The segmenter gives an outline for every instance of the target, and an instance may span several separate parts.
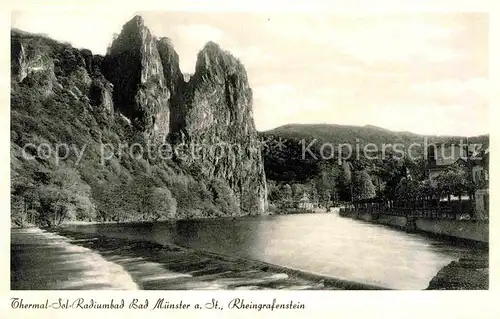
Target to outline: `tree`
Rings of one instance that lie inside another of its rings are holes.
[[[11,194],[11,221],[15,223],[15,224],[19,226],[23,226],[26,224],[27,214],[25,207],[25,202],[23,197]]]
[[[281,200],[283,195],[279,186],[280,185],[277,185],[275,181],[269,180],[267,181],[268,197],[268,198],[270,202],[277,202]]]
[[[293,183],[291,187],[292,193],[292,197],[294,201],[298,201],[303,195],[305,191],[305,189],[304,185],[296,183]]]
[[[420,195],[424,194],[424,189],[425,185],[415,180],[410,176],[408,177],[403,177],[398,184],[395,191],[396,195],[398,199],[410,204],[412,207],[416,205],[417,199]]]
[[[231,216],[240,214],[240,208],[237,201],[236,197],[233,191],[225,181],[218,179],[212,179],[209,185],[209,189],[211,190],[213,198],[212,199],[214,203],[216,208],[221,211],[224,216]]]
[[[309,191],[309,195],[310,201],[312,201],[314,203],[318,203],[319,199],[319,195],[316,187],[314,181],[308,184],[307,183],[307,188]]]
[[[289,184],[285,184],[282,189],[283,197],[283,199],[287,200],[291,200],[293,195],[291,187]]]
[[[110,179],[112,180],[100,181],[92,185],[92,197],[95,203],[98,218],[102,221],[106,221],[113,220],[118,221],[124,217],[124,215],[129,215],[124,213],[129,207],[126,203],[127,193],[129,189],[128,185],[116,179]]]
[[[402,160],[395,157],[389,157],[382,160],[379,167],[374,170],[374,174],[381,178],[383,187],[381,187],[381,191],[380,196],[388,200],[392,200],[396,199],[396,190],[399,183],[404,176],[406,176],[405,166]]]
[[[150,176],[146,175],[141,175],[131,181],[129,188],[130,191],[127,197],[122,198],[122,204],[124,207],[125,216],[130,218],[131,217],[139,218],[139,215],[142,220],[146,220],[148,215],[151,215],[151,208],[149,205],[150,190],[155,186],[154,181]]]
[[[175,199],[172,195],[169,189],[165,187],[151,187],[146,197],[146,205],[145,209],[147,217],[151,218],[155,221],[165,218],[174,218],[176,214],[177,207],[177,203]]]
[[[336,179],[338,179],[338,170],[336,170],[332,167],[328,167],[323,170],[320,173],[315,179],[314,182],[316,193],[319,198],[319,200],[324,207],[328,207],[330,203],[331,199],[335,195],[336,191]]]
[[[24,226],[27,224],[34,224],[39,215],[40,204],[38,192],[36,187],[29,183],[24,184],[16,183],[13,181],[11,185],[11,220],[19,226]]]
[[[340,196],[345,200],[353,201],[353,195],[354,197],[353,190],[352,165],[349,161],[345,161],[342,164],[342,172],[341,172],[339,180],[340,184]]]
[[[440,194],[448,197],[449,201],[451,195],[456,195],[460,197],[466,193],[470,187],[467,178],[467,173],[465,170],[465,168],[457,164],[453,164],[447,168],[444,172],[440,173],[436,178],[437,187]]]
[[[352,180],[352,171],[351,173],[352,166],[349,162],[345,161],[344,161],[342,165],[343,171],[343,179],[346,184],[350,184]]]
[[[56,226],[65,220],[86,219],[91,219],[95,217],[95,207],[90,199],[91,195],[91,190],[89,186],[81,180],[78,172],[69,168],[60,168],[48,174],[49,179],[47,183],[40,186],[37,190],[40,203],[40,220],[49,226]]]
[[[425,173],[427,164],[426,160],[422,157],[414,160],[406,159],[405,160],[406,165],[408,169],[408,171],[410,175],[414,180],[421,181],[425,180]]]
[[[353,181],[353,192],[356,200],[365,200],[373,198],[376,196],[376,192],[375,188],[367,171],[364,170],[356,172]]]
[[[282,198],[281,203],[282,208],[290,208],[292,203],[293,195],[292,189],[290,185],[288,184],[284,184],[286,185],[283,185],[281,193],[283,194]]]
[[[332,193],[334,189],[333,185],[334,185],[333,181],[329,180],[327,172],[321,172],[319,176],[318,175],[314,181],[314,188],[318,197],[320,204],[324,207],[328,207],[330,202],[331,196]]]
[[[320,201],[323,207],[324,207],[328,210],[330,209],[331,195],[331,191],[326,189],[324,189],[319,195]]]

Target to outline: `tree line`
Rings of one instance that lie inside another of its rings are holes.
[[[477,186],[473,180],[467,167],[459,162],[448,167],[436,177],[431,184],[426,171],[426,164],[423,159],[413,160],[405,158],[398,158],[390,157],[382,160],[370,160],[344,161],[341,165],[335,164],[323,164],[319,173],[308,181],[296,183],[287,181],[283,182],[275,181],[268,181],[269,195],[269,200],[278,209],[284,210],[288,207],[296,206],[304,197],[316,206],[327,207],[344,203],[355,204],[369,202],[392,202],[401,203],[407,201],[447,198],[449,202],[452,196],[458,196],[459,200],[467,194],[472,199]]]

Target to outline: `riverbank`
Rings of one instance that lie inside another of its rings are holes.
[[[467,258],[462,258],[457,261],[453,261],[448,265],[442,268],[438,273],[431,281],[427,290],[489,290],[489,273],[488,258],[487,253],[483,255],[478,255],[470,256]]]
[[[252,218],[256,215],[241,215],[237,216],[225,216],[207,217],[177,218],[173,218],[157,220],[151,220],[153,219],[146,220],[134,219],[118,221],[96,221],[74,220],[67,220],[52,228],[56,229],[63,228],[70,226],[103,225],[118,225],[120,224],[125,225],[150,224],[160,222],[169,222],[171,223],[187,221],[212,220],[223,219],[231,219],[229,220],[244,218]],[[332,207],[330,212],[323,208],[316,208],[309,210],[296,210],[280,211],[268,212],[267,214],[258,216],[274,216],[289,215],[306,214],[329,213],[337,213],[339,209],[338,207]],[[31,224],[19,225],[11,222],[11,229],[25,229],[41,227],[42,228],[46,228],[42,225]]]
[[[375,215],[367,212],[358,212],[342,209],[339,213],[340,216],[399,229],[406,232],[414,232],[424,234],[428,236],[441,238],[445,240],[451,241],[458,245],[465,245],[479,248],[476,252],[470,254],[450,263],[442,268],[430,282],[427,290],[487,290],[489,287],[489,263],[488,224],[476,221],[440,220],[436,220],[417,218],[411,220],[403,216],[395,216],[383,214],[379,214]]]
[[[459,241],[463,241],[482,246],[487,247],[489,242],[489,225],[488,221],[467,220],[440,219],[424,218],[411,218],[403,216],[398,216],[386,214],[377,214],[368,212],[358,211],[351,209],[342,208],[339,212],[339,216],[360,220],[371,223],[384,225],[411,232],[419,232]]]
[[[96,254],[104,260],[123,269],[129,274],[139,289],[151,290],[218,289],[248,289],[333,290],[344,289],[351,290],[384,289],[379,287],[326,277],[248,259],[220,255],[204,251],[183,248],[172,244],[162,245],[147,241],[118,239],[75,232],[59,228],[55,234],[45,232],[48,237],[38,236],[36,241],[30,240],[30,246],[23,245],[23,237],[12,235],[11,255],[16,264],[11,266],[15,268],[13,272],[12,289],[57,289],[48,277],[57,275],[62,270],[67,274],[69,264],[64,262],[66,256],[52,255],[39,255],[34,257],[25,249],[33,249],[33,254],[46,244],[46,239],[57,235],[59,239],[64,238],[65,245],[77,251],[82,249]],[[42,281],[24,280],[22,273],[36,273],[36,278],[43,278]],[[68,289],[77,289],[89,286],[73,284],[70,277]],[[77,269],[81,269],[78,259],[69,263]],[[49,258],[33,265],[33,258]],[[43,267],[44,262],[51,263],[51,267]],[[60,263],[52,263],[60,259]],[[75,274],[81,280],[81,275]],[[39,245],[33,248],[33,244]]]

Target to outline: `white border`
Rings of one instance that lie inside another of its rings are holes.
[[[10,10],[46,10],[50,11],[63,9],[107,11],[123,10],[134,11],[156,10],[189,11],[305,11],[325,10],[346,13],[367,13],[366,4],[378,3],[377,9],[370,9],[369,12],[434,11],[490,11],[490,58],[492,98],[490,110],[491,146],[493,153],[490,193],[495,193],[499,183],[495,154],[497,143],[498,125],[492,121],[499,118],[498,91],[499,47],[498,21],[494,4],[481,0],[459,1],[416,0],[412,1],[391,0],[299,1],[260,1],[132,1],[84,1],[52,1],[15,1],[1,4],[0,28],[2,32],[0,50],[0,126],[2,130],[0,137],[0,201],[1,205],[0,241],[3,257],[0,262],[3,278],[1,282],[0,317],[11,318],[80,318],[97,317],[116,318],[145,316],[158,318],[177,317],[225,317],[250,318],[276,316],[289,318],[293,317],[372,318],[500,318],[498,287],[499,256],[497,247],[500,243],[497,211],[500,206],[496,197],[491,196],[490,249],[490,290],[481,292],[468,291],[422,292],[407,291],[383,292],[353,291],[349,292],[325,291],[292,292],[288,291],[163,291],[67,292],[47,291],[9,292],[10,257],[9,247],[10,233],[9,195],[10,183],[9,152],[10,134],[9,126],[10,22]],[[281,300],[296,300],[307,305],[306,311],[276,311],[272,313],[265,311],[228,311],[214,312],[197,310],[164,312],[160,311],[54,311],[12,311],[8,300],[12,295],[36,300],[83,297],[104,300],[108,298],[148,298],[155,301],[158,297],[175,300],[182,299],[194,303],[217,298],[224,303],[235,297],[247,298],[253,302],[267,301],[277,298]]]

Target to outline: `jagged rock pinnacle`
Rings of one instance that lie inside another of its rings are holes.
[[[212,148],[219,144],[232,146],[224,150],[223,157],[209,152],[201,158],[193,157],[185,160],[176,157],[176,161],[185,161],[183,167],[201,167],[201,179],[223,181],[232,189],[243,214],[264,214],[267,206],[266,181],[260,149],[254,146],[259,143],[252,112],[252,93],[244,66],[229,52],[222,49],[217,43],[210,41],[199,51],[194,73],[190,76],[184,75],[179,66],[179,57],[168,37],[157,38],[152,35],[141,16],[137,15],[123,25],[121,32],[114,40],[104,57],[94,55],[88,50],[78,50],[62,44],[57,47],[57,59],[35,41],[31,47],[24,46],[22,36],[12,40],[12,60],[11,65],[13,80],[19,82],[36,75],[47,77],[33,79],[33,86],[43,87],[45,92],[52,92],[54,87],[63,90],[63,84],[54,80],[57,75],[80,85],[78,92],[87,98],[89,108],[101,110],[98,115],[105,121],[110,121],[114,118],[126,118],[132,134],[143,134],[147,141],[157,141],[156,137],[163,136],[175,143],[179,141],[189,144]]]
[[[144,19],[139,15],[135,15],[130,21],[126,23],[126,25],[131,24],[136,24],[138,26],[143,27],[144,25]]]

